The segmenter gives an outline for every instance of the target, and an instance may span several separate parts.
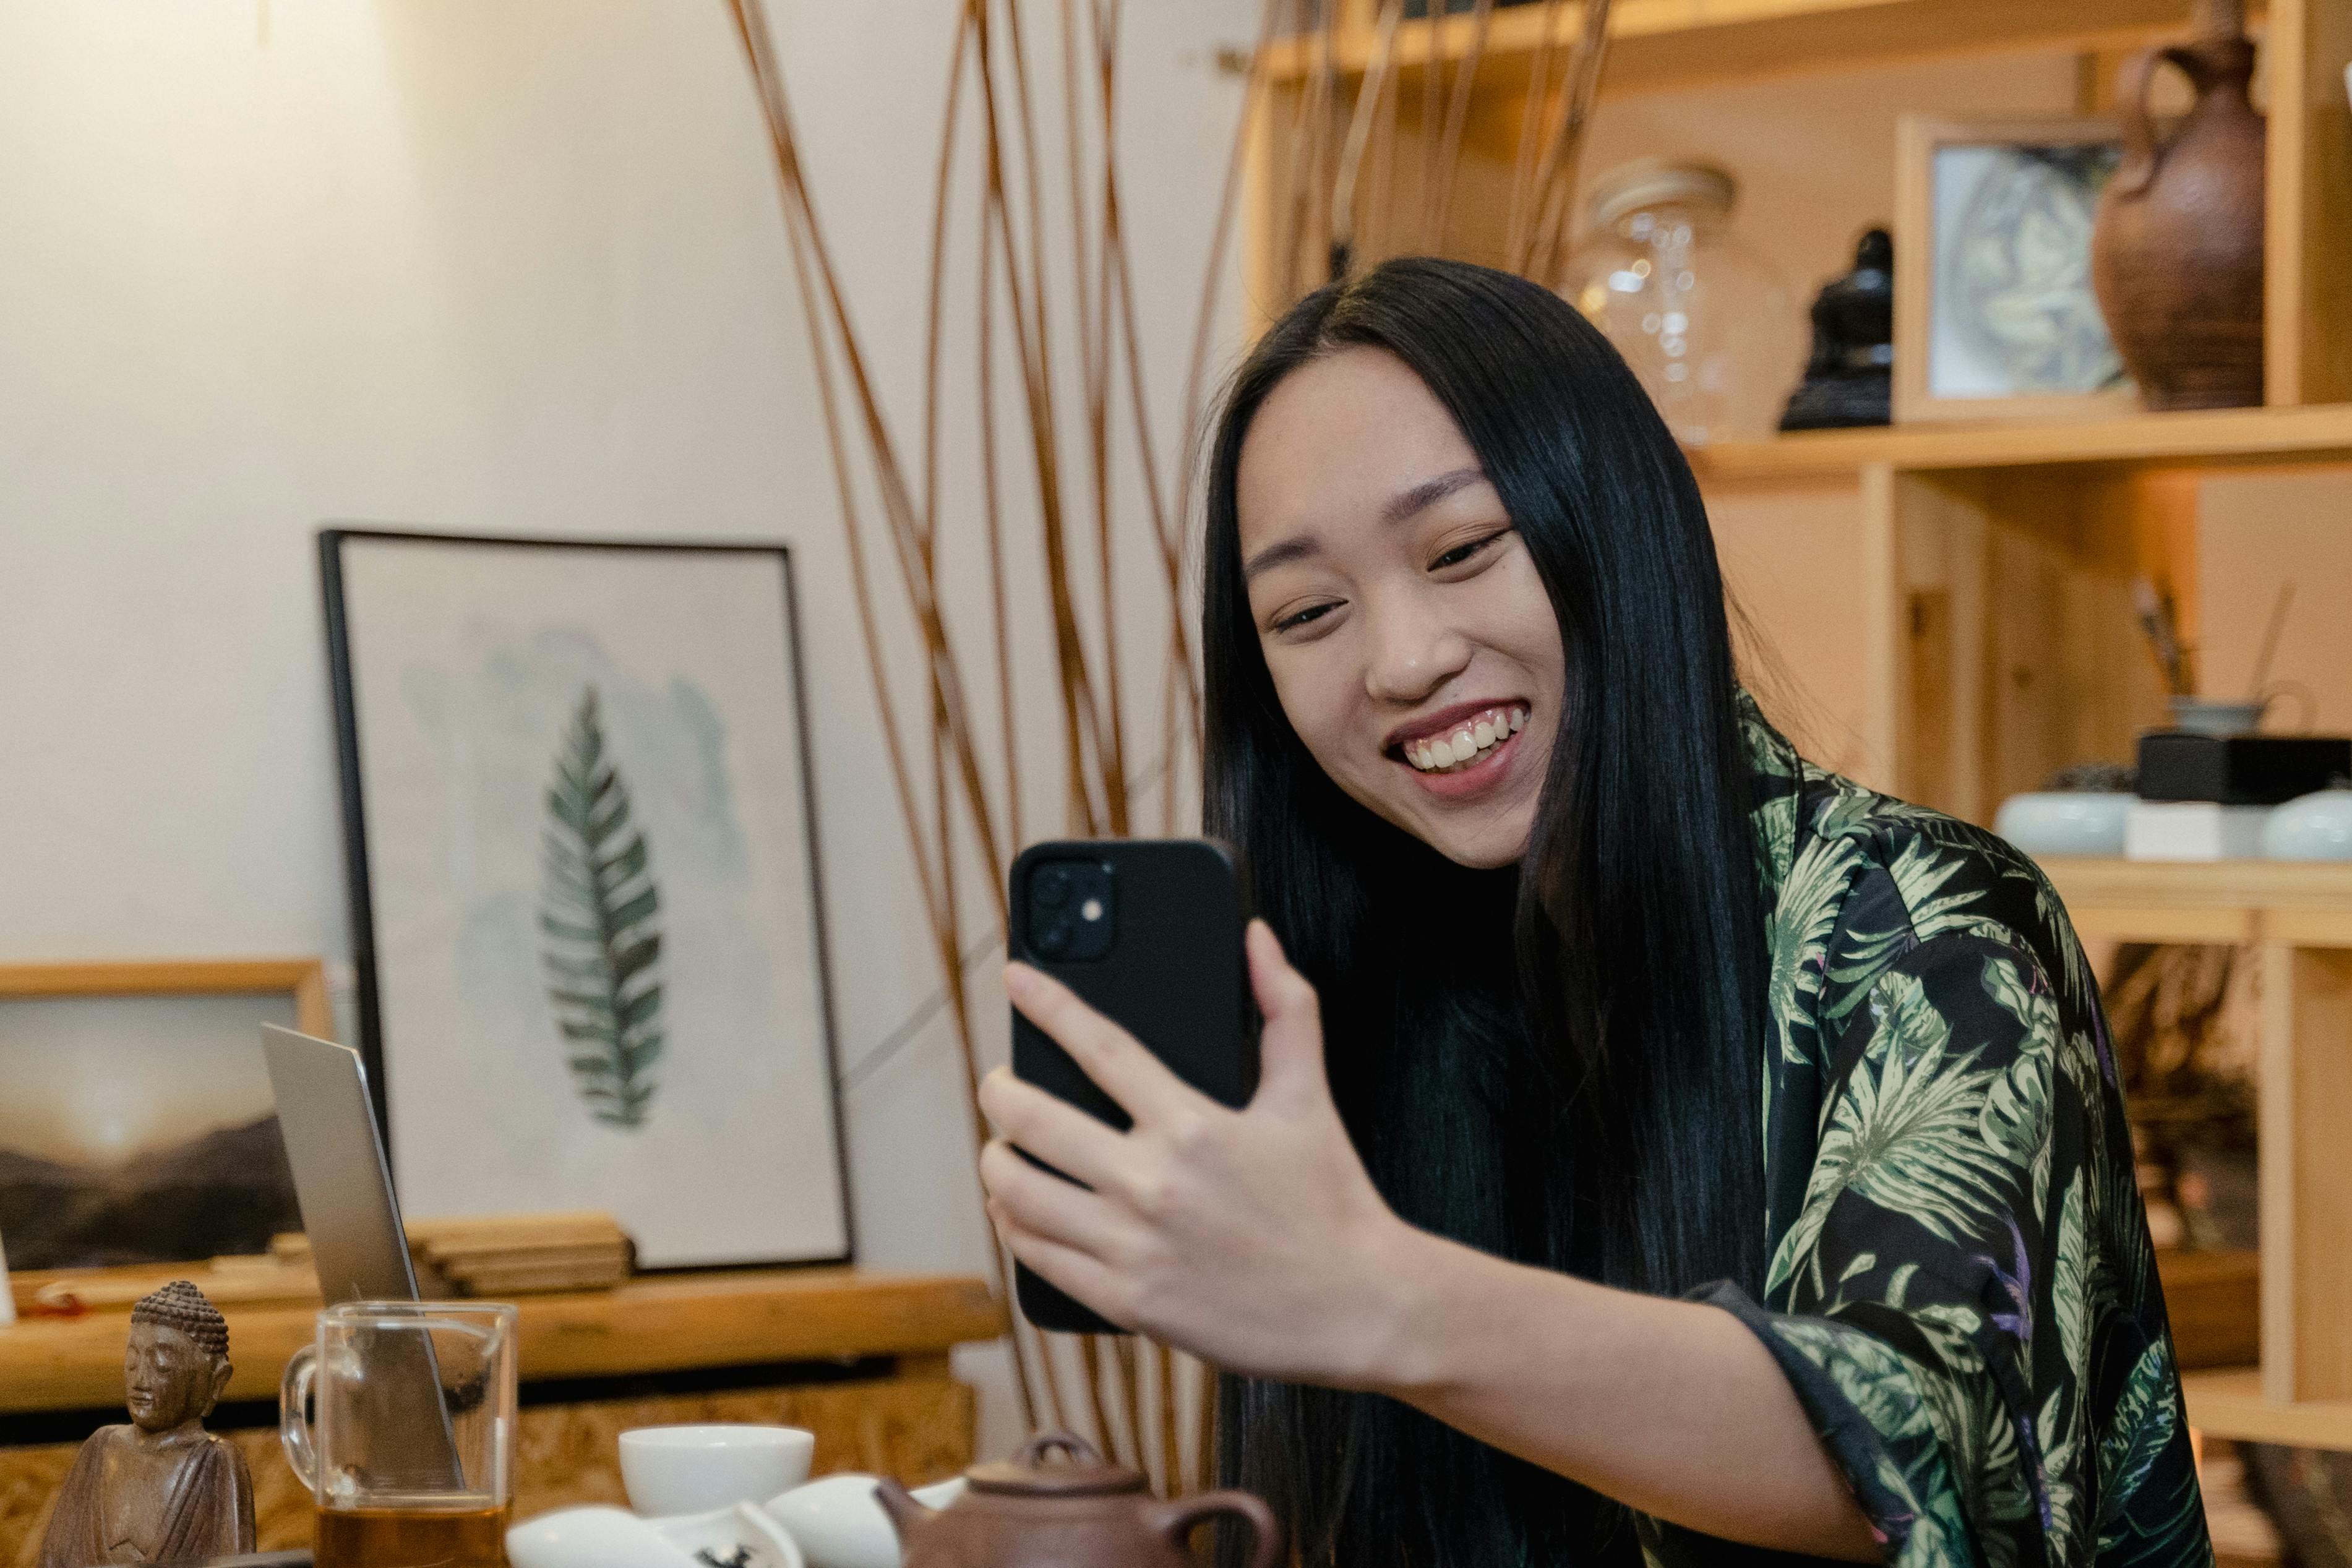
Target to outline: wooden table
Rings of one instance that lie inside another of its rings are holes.
[[[719,1419],[805,1426],[816,1434],[815,1470],[864,1469],[924,1481],[961,1470],[973,1457],[972,1393],[949,1375],[950,1348],[1003,1333],[1006,1317],[981,1279],[837,1269],[722,1271],[640,1278],[611,1291],[520,1298],[518,1329],[523,1405],[518,1437],[516,1517],[585,1501],[622,1501],[614,1437],[629,1427]],[[72,1319],[27,1319],[0,1332],[0,1564],[31,1564],[54,1493],[81,1437],[100,1425],[124,1420],[121,1362],[128,1314],[115,1311]],[[309,1544],[310,1503],[277,1448],[275,1401],[285,1360],[311,1336],[314,1306],[227,1307],[234,1373],[223,1406],[209,1426],[237,1442],[254,1473],[262,1549]]]

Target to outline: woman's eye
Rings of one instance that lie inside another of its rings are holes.
[[[1431,570],[1443,570],[1466,562],[1498,541],[1507,534],[1507,528],[1444,551],[1432,564]]]
[[[1321,603],[1308,606],[1292,614],[1277,619],[1273,629],[1277,632],[1293,630],[1310,623],[1326,616],[1338,606],[1330,603]]]

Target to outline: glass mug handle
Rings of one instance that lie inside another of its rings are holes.
[[[315,1343],[299,1347],[289,1361],[280,1384],[280,1442],[289,1465],[308,1492],[316,1498],[318,1490],[318,1463],[308,1409],[316,1375],[318,1358]]]

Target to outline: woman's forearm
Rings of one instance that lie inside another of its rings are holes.
[[[1574,1479],[1641,1511],[1706,1533],[1767,1547],[1864,1562],[1879,1555],[1872,1531],[1770,1354],[1736,1318],[1715,1307],[1615,1291],[1554,1272],[1507,1262],[1415,1230],[1402,1240],[1365,1383],[1486,1442]]]

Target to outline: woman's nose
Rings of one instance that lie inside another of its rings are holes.
[[[1471,656],[1471,639],[1418,595],[1408,594],[1372,599],[1367,606],[1370,612],[1370,655],[1366,667],[1366,691],[1375,701],[1409,705],[1427,697],[1465,669]]]

